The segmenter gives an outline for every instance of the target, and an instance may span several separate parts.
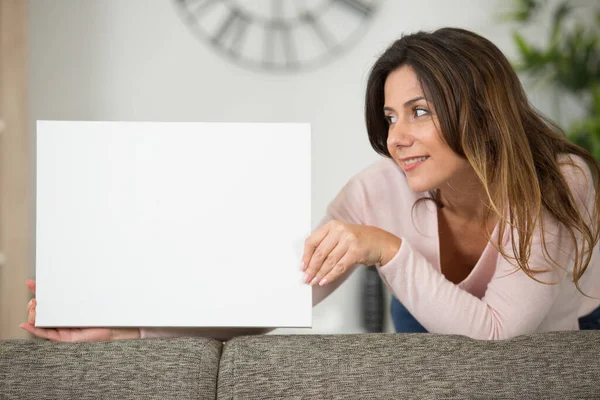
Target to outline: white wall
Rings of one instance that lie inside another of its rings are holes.
[[[497,21],[505,1],[468,0],[416,2],[387,0],[366,33],[352,49],[333,62],[313,71],[291,75],[259,73],[243,69],[227,61],[194,36],[179,16],[172,0],[30,0],[31,12],[30,94],[32,119],[98,120],[215,121],[278,121],[311,122],[313,131],[313,226],[319,222],[328,203],[351,176],[378,158],[368,143],[363,120],[363,93],[369,68],[383,48],[404,33],[447,26],[465,27],[488,37],[510,56],[515,55],[509,26]],[[362,333],[360,317],[360,273],[356,275],[314,311],[314,333]],[[545,97],[534,99],[542,109],[550,110],[549,104],[539,104]]]

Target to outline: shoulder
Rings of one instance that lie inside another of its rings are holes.
[[[584,159],[577,155],[573,154],[563,154],[558,155],[557,159],[561,172],[568,181],[573,179],[578,180],[588,178],[590,175],[590,169]]]
[[[557,161],[559,165],[561,173],[567,184],[578,202],[582,202],[587,204],[594,193],[594,183],[590,169],[585,160],[578,156],[573,154],[562,154],[558,156]]]
[[[541,244],[554,246],[554,251],[560,253],[573,245],[569,242],[572,238],[569,227],[564,225],[563,221],[556,218],[556,212],[563,213],[565,199],[571,197],[575,206],[581,214],[582,221],[591,226],[593,222],[593,212],[595,201],[595,187],[590,168],[582,157],[572,154],[560,154],[556,160],[561,174],[571,194],[546,190],[542,187],[542,196],[550,196],[555,198],[548,200],[553,204],[554,210],[542,209],[541,214],[541,224],[536,226],[533,238],[533,246],[539,245],[539,251],[542,252]]]
[[[404,199],[414,200],[415,195],[408,186],[405,175],[398,165],[391,159],[383,158],[373,163],[352,177],[344,186],[328,208],[328,214],[337,219],[348,220],[357,223],[366,223],[373,220],[373,213],[385,209],[391,204],[400,204],[405,203]]]
[[[343,197],[350,197],[355,201],[371,206],[388,202],[393,201],[397,204],[405,198],[414,199],[415,195],[410,189],[405,175],[399,166],[391,159],[382,158],[367,167],[352,177],[343,188],[339,194]]]
[[[387,191],[396,188],[409,190],[405,175],[398,165],[393,160],[386,158],[382,158],[361,171],[350,179],[346,186],[354,190],[361,190],[367,192],[374,192],[382,190]]]

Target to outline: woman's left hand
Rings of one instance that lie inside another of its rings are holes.
[[[383,265],[388,263],[400,249],[401,239],[390,233],[376,227],[346,223],[336,220],[332,220],[314,231],[305,241],[304,252],[302,259],[302,269],[305,273],[304,278],[304,283],[309,283],[312,287],[317,283],[322,286],[335,280],[345,273],[349,268],[356,264],[371,265]]]

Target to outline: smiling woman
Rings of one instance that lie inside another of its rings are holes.
[[[587,151],[567,141],[559,129],[536,112],[529,103],[514,70],[499,49],[483,37],[461,29],[446,28],[430,33],[421,32],[400,38],[383,53],[372,68],[366,90],[366,124],[371,145],[383,158],[351,179],[328,208],[321,225],[306,239],[300,268],[304,271],[304,282],[313,286],[313,304],[317,304],[344,282],[359,265],[375,265],[381,278],[395,296],[392,311],[396,329],[401,332],[429,332],[464,335],[478,339],[504,339],[535,332],[574,330],[598,326],[600,295],[600,263],[598,247],[600,216],[599,165]],[[164,330],[142,329],[134,332],[78,331],[76,338],[98,341],[99,334],[113,338],[197,335],[223,337],[257,332],[221,332],[206,330]],[[40,337],[73,338],[72,331],[54,332],[35,328],[35,300],[30,306],[30,320],[22,327]]]
[[[580,317],[592,314],[599,304],[600,262],[598,258],[599,216],[598,164],[588,152],[566,140],[560,129],[536,112],[529,103],[516,74],[500,50],[487,39],[466,30],[447,28],[430,33],[421,32],[398,39],[382,54],[371,70],[366,91],[366,120],[369,139],[376,152],[386,157],[352,179],[330,205],[326,222],[307,239],[304,258],[305,282],[322,285],[347,277],[356,264],[378,265],[379,274],[395,296],[391,309],[397,331],[461,334],[480,339],[501,339],[531,332],[580,329]],[[328,293],[323,287],[317,293],[317,300]]]

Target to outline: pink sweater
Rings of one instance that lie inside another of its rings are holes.
[[[390,262],[378,268],[381,277],[389,289],[423,326],[431,333],[458,334],[478,339],[504,339],[527,333],[578,329],[578,317],[587,314],[600,304],[600,300],[586,298],[578,292],[568,271],[573,263],[574,249],[567,232],[554,221],[547,218],[547,247],[553,259],[565,268],[553,268],[544,256],[539,232],[534,238],[529,267],[536,269],[552,269],[536,276],[540,281],[558,283],[553,285],[540,284],[508,263],[489,242],[471,273],[458,285],[448,281],[440,271],[437,211],[432,201],[422,202],[411,211],[416,200],[429,194],[411,192],[402,169],[392,160],[382,159],[351,179],[328,208],[328,219],[375,226],[392,233],[402,239],[401,249]],[[585,175],[575,168],[563,166],[563,173],[580,202],[580,207],[587,203],[588,210],[593,210],[593,192],[589,184],[589,168],[577,157],[577,163],[584,168]],[[580,281],[580,285],[586,294],[600,298],[600,262],[596,248],[588,269]],[[319,288],[314,291],[315,302],[319,301],[331,291]],[[503,242],[506,246],[510,243],[510,232],[506,229]],[[492,235],[492,240],[497,240],[497,226]]]
[[[323,223],[333,218],[346,222],[375,226],[392,233],[402,239],[401,249],[388,264],[378,267],[380,275],[390,290],[429,332],[464,335],[477,339],[503,339],[534,332],[578,329],[578,317],[590,312],[600,304],[600,300],[586,298],[577,291],[568,272],[573,262],[573,246],[566,231],[553,220],[547,219],[547,247],[553,258],[566,268],[555,268],[544,258],[540,235],[535,235],[529,265],[536,269],[551,269],[535,276],[541,281],[558,283],[551,285],[538,283],[507,262],[489,242],[472,272],[457,285],[447,280],[440,271],[437,212],[432,202],[422,202],[413,208],[414,201],[428,194],[411,192],[401,168],[392,160],[382,159],[352,178],[330,205]],[[587,176],[572,167],[563,167],[563,172],[580,202],[580,206],[592,210],[593,194],[589,184],[589,169],[577,158],[578,165],[584,166]],[[600,298],[600,264],[597,247],[588,269],[579,283],[586,294]],[[313,290],[313,303],[317,304],[337,288],[359,266],[355,266],[345,277],[323,287],[315,286]],[[141,329],[142,338],[197,334],[192,330],[163,329]],[[510,231],[506,230],[503,240],[504,245],[510,244]],[[198,330],[197,335],[207,335],[206,330]],[[492,240],[497,240],[497,227],[492,236]]]

